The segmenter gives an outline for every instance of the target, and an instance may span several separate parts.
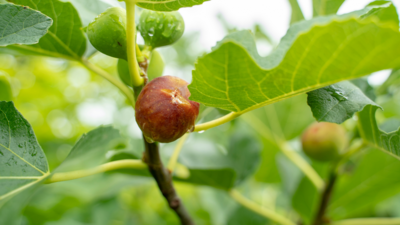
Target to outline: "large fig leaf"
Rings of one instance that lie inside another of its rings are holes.
[[[46,157],[36,138],[31,126],[21,115],[14,106],[12,102],[6,102],[2,101],[0,104],[0,224],[13,224],[18,218],[19,211],[26,202],[30,194],[22,194],[26,197],[11,198],[16,194],[35,187],[49,175],[49,169]]]
[[[186,7],[191,7],[195,5],[199,5],[210,0],[137,0],[137,5],[143,8],[144,8],[156,11],[175,11],[181,8]]]
[[[355,18],[366,13],[360,12],[354,14],[339,16],[320,17],[294,24],[290,29],[277,48],[270,56],[261,57],[257,52],[254,40],[250,33],[246,31],[230,34],[214,48],[212,52],[199,59],[193,72],[193,82],[189,86],[191,93],[191,100],[203,103],[208,106],[216,107],[240,113],[246,112],[302,93],[307,92],[344,80],[357,78],[376,71],[400,66],[400,33],[398,29],[398,24],[391,22],[378,22],[373,16],[363,19]]]
[[[41,13],[35,10],[30,9],[26,7],[9,4],[0,4],[0,46],[5,46],[13,44],[34,44],[38,42],[41,37],[47,33],[47,31],[52,24],[52,19]]]
[[[71,3],[67,2],[62,2],[58,0],[9,0],[16,4],[27,6],[33,9],[38,10],[52,19],[54,23],[49,29],[47,34],[40,39],[39,43],[31,46],[19,45],[9,46],[9,48],[31,54],[36,54],[78,60],[84,54],[86,47],[86,39],[81,28],[83,27],[78,13]]]

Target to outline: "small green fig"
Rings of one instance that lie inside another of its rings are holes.
[[[143,88],[137,99],[135,107],[135,114],[137,123],[148,141],[152,142],[156,141],[166,143],[171,142],[176,140],[186,133],[192,131],[195,125],[195,121],[199,113],[199,103],[189,100],[190,93],[187,87],[188,83],[185,81],[179,78],[171,76],[163,76],[154,79]]]
[[[123,59],[127,60],[127,49],[126,26],[126,12],[124,8],[118,7],[113,7],[108,9],[96,17],[88,26],[86,31],[89,39],[92,45],[99,51],[109,56]]]
[[[344,151],[348,144],[348,140],[345,129],[338,124],[325,122],[319,122],[321,123],[316,123],[307,128],[302,137],[302,145],[304,153],[311,158],[316,160],[325,162],[337,159]]]
[[[175,42],[183,35],[185,27],[184,21],[180,13],[176,11],[172,12],[159,12],[148,10],[142,10],[139,20],[138,29],[145,42],[146,45],[155,48],[173,44]]]
[[[158,51],[154,50],[153,50],[151,54],[150,61],[148,67],[147,74],[149,82],[150,81],[157,77],[161,76],[163,72],[165,64],[163,59],[161,55]],[[118,72],[120,78],[126,85],[130,86],[132,85],[131,78],[129,72],[128,62],[127,61],[123,59],[119,59],[117,64]]]

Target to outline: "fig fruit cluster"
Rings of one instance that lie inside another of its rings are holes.
[[[189,100],[190,93],[187,87],[188,83],[182,79],[171,76],[163,76],[154,79],[143,88],[137,99],[135,107],[135,114],[137,122],[148,142],[159,142],[166,143],[174,141],[194,129],[195,121],[199,113],[199,103]]]
[[[325,162],[330,161],[337,159],[344,151],[348,144],[348,140],[345,129],[341,126],[337,124],[333,123],[323,122],[313,124],[305,130],[302,136],[302,145],[304,153],[311,158],[316,160]]]

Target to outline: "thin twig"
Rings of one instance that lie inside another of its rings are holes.
[[[181,200],[178,196],[172,182],[172,178],[171,174],[163,165],[160,156],[159,151],[159,147],[157,143],[148,143],[144,137],[143,138],[145,146],[145,151],[144,155],[143,160],[148,166],[150,172],[156,181],[161,192],[167,201],[170,208],[173,209],[179,218],[182,225],[194,225],[194,222],[188,213],[183,204]]]

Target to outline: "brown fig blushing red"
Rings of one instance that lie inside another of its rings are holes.
[[[136,120],[144,135],[150,140],[165,143],[175,141],[186,133],[194,128],[195,121],[199,113],[199,103],[189,100],[190,93],[187,87],[188,83],[182,79],[171,76],[163,76],[154,79],[146,85],[138,96],[135,107],[136,111],[135,112]]]

